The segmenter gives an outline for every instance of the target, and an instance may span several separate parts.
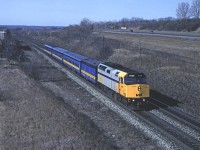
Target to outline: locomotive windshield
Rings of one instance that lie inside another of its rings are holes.
[[[127,75],[124,79],[125,84],[129,85],[132,84],[142,84],[147,83],[146,78],[147,77],[143,74],[133,74],[131,75]]]

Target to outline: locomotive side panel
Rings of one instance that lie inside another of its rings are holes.
[[[111,84],[113,91],[115,91],[117,94],[118,92],[119,79],[118,75],[120,71],[116,69],[114,69],[113,71],[112,69],[111,76],[112,80],[113,79],[111,83]]]
[[[113,90],[112,85],[113,84],[112,73],[113,68],[110,67],[102,64],[101,63],[98,67],[98,82],[99,82],[105,86]]]

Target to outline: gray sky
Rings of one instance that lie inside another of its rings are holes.
[[[87,18],[93,21],[110,21],[119,20],[123,18],[127,18],[138,17],[146,19],[155,19],[167,17],[176,17],[176,9],[179,2],[182,2],[182,0],[0,0],[0,25],[30,25],[53,26],[67,26],[71,24],[78,24],[83,18]],[[190,4],[192,0],[184,0],[184,2],[189,2]]]

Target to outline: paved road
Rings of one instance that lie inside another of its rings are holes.
[[[187,39],[193,39],[200,40],[200,36],[185,35],[171,34],[163,33],[159,33],[151,32],[153,33],[148,32],[150,33],[146,32],[134,32],[120,31],[104,31],[102,32],[111,33],[123,34],[136,35],[142,35],[151,36],[155,36],[170,37],[182,38]]]

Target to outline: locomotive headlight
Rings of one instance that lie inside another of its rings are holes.
[[[138,88],[138,91],[142,90],[141,89],[140,85]]]

